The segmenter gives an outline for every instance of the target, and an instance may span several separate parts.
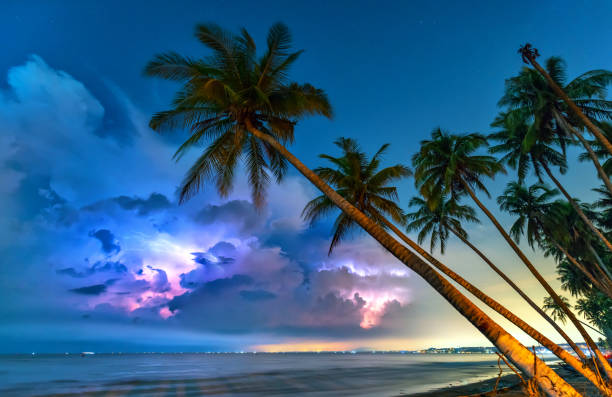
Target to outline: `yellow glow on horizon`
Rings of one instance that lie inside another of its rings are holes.
[[[350,350],[352,349],[351,344],[344,342],[316,341],[302,341],[300,342],[256,345],[252,347],[252,350],[271,353],[280,352],[296,352],[341,351]]]
[[[279,352],[326,352],[343,351],[362,350],[367,351],[371,350],[382,351],[409,351],[426,349],[431,347],[438,348],[455,347],[478,346],[490,346],[488,342],[478,335],[473,339],[468,336],[464,335],[457,339],[440,340],[437,336],[429,337],[370,338],[354,339],[342,341],[303,339],[288,340],[280,343],[263,344],[250,346],[249,350],[253,351],[274,353]]]
[[[302,340],[290,341],[283,343],[255,345],[249,349],[262,352],[315,352],[338,351],[349,351],[359,349],[369,349],[382,351],[385,350],[399,351],[404,350],[417,350],[427,345],[427,341],[408,338],[387,338],[383,339],[365,339],[345,341],[311,340]]]

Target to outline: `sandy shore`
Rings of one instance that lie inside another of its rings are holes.
[[[434,390],[426,393],[410,394],[411,397],[456,397],[460,396],[479,397],[488,397],[498,395],[506,397],[521,397],[527,395],[522,392],[520,380],[515,374],[502,376],[497,387],[497,394],[492,393],[498,378],[493,378],[479,382],[458,386],[451,386]],[[593,386],[576,372],[557,365],[552,368],[580,392],[586,397],[602,396]],[[404,397],[409,394],[403,394]]]

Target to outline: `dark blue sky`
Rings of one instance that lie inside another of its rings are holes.
[[[240,181],[228,203],[207,192],[185,207],[177,207],[173,193],[190,159],[176,165],[169,159],[181,136],[156,137],[145,125],[150,114],[166,108],[177,86],[143,77],[142,68],[155,53],[171,50],[194,56],[208,55],[192,35],[197,22],[214,22],[232,30],[245,26],[260,44],[272,22],[283,21],[292,29],[295,46],[306,50],[292,72],[293,79],[326,89],[336,113],[332,121],[316,118],[300,123],[292,150],[310,166],[319,165],[318,153],[334,151],[333,140],[341,136],[355,137],[369,152],[390,141],[389,162],[408,162],[418,145],[437,125],[455,132],[488,132],[505,80],[523,67],[516,49],[529,40],[546,56],[558,55],[566,59],[570,78],[584,71],[612,66],[612,4],[606,1],[504,2],[499,1],[371,2],[184,1],[173,3],[158,1],[6,1],[0,14],[0,37],[4,38],[0,63],[0,174],[5,182],[0,194],[11,215],[0,223],[3,239],[17,239],[18,244],[0,244],[2,285],[0,297],[16,303],[2,310],[8,324],[1,335],[0,351],[37,350],[55,343],[58,349],[95,350],[129,346],[174,349],[168,335],[182,336],[183,346],[228,349],[275,345],[322,346],[340,341],[347,347],[370,345],[396,347],[481,343],[482,339],[429,288],[406,272],[362,235],[333,258],[325,257],[329,223],[309,231],[298,221],[301,207],[315,192],[296,175],[271,193],[270,208],[258,219],[247,200],[247,190]],[[474,280],[492,285],[508,302],[519,302],[487,272],[475,271],[474,257],[459,245],[451,245],[453,264]],[[493,252],[519,279],[526,276],[485,223],[471,231],[474,239]],[[596,183],[594,171],[572,160],[572,171],[564,178],[573,194],[586,199]],[[47,340],[47,330],[69,329],[69,340]],[[457,324],[455,336],[429,330],[441,324]],[[404,206],[413,190],[408,181],[400,187]],[[248,301],[252,315],[227,310]],[[502,178],[490,184],[495,195],[509,179]],[[544,261],[546,274],[554,280],[551,261]],[[534,288],[538,300],[544,293]]]
[[[182,1],[172,5],[163,1],[110,1],[100,2],[62,1],[10,1],[5,3],[0,18],[0,34],[7,39],[0,62],[0,71],[20,63],[31,53],[38,54],[50,64],[69,72],[77,79],[86,81],[95,95],[101,79],[115,83],[144,111],[160,110],[168,103],[173,88],[141,76],[142,67],[152,55],[161,51],[172,50],[196,56],[203,54],[203,47],[193,38],[194,24],[209,20],[231,29],[246,27],[257,40],[264,38],[269,25],[281,20],[291,27],[296,47],[307,50],[292,72],[295,80],[312,82],[328,91],[336,114],[333,124],[321,119],[303,123],[299,143],[294,150],[310,162],[319,151],[330,150],[332,139],[342,134],[357,137],[367,147],[386,141],[393,142],[393,153],[413,152],[418,142],[438,125],[457,131],[485,131],[496,112],[496,103],[502,92],[504,79],[516,73],[522,64],[516,51],[523,42],[533,42],[544,56],[559,55],[567,59],[570,77],[589,69],[605,67],[612,62],[610,47],[612,5],[606,1],[505,2],[497,1],[458,2],[454,1],[380,1],[289,2],[275,1]]]

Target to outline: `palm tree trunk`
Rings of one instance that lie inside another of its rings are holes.
[[[553,321],[554,326],[573,348],[583,361],[580,361],[549,339],[529,325],[498,302],[473,285],[435,258],[407,236],[385,217],[380,214],[379,218],[391,231],[426,260],[439,270],[464,288],[481,301],[501,315],[527,334],[581,374],[603,392],[612,395],[612,390],[596,374],[583,364],[588,359],[580,349]],[[543,316],[548,317],[540,308],[535,305],[539,313],[543,314]]]
[[[604,170],[596,154],[586,139],[582,135],[579,131],[574,129],[574,135],[576,135],[587,151],[588,154],[597,170],[598,174],[604,183],[610,193],[612,194],[612,183],[609,178],[607,174]]]
[[[612,251],[612,245],[596,226],[592,222],[585,214],[573,198],[565,189],[561,183],[555,178],[547,164],[543,161],[540,161],[540,163],[546,172],[549,177],[559,189],[569,202],[575,210],[580,217],[585,223],[599,238],[606,246],[611,253]]]
[[[597,329],[585,322],[581,321],[581,323],[595,332],[599,334],[604,337],[606,337],[605,333]]]
[[[581,396],[578,392],[542,361],[496,323],[474,304],[463,295],[449,282],[423,261],[393,238],[381,227],[366,216],[336,192],[273,137],[255,128],[250,120],[246,118],[245,123],[248,130],[256,137],[268,143],[286,159],[316,187],[332,201],[337,207],[354,220],[369,234],[405,265],[423,278],[469,321],[516,366],[528,376],[534,377],[540,388],[549,396]]]
[[[541,66],[535,59],[534,55],[526,54],[525,55],[534,67],[546,80],[557,96],[561,98],[571,110],[584,124],[588,129],[601,143],[612,156],[612,145],[608,140],[592,122],[578,107]]]
[[[588,360],[586,356],[583,352],[552,318],[547,314],[528,296],[503,272],[488,259],[483,253],[464,237],[451,228],[450,230],[463,242],[469,247],[488,264],[490,268],[494,271],[509,285],[539,314],[556,330],[571,347],[582,360],[586,362]]]
[[[595,343],[575,316],[554,290],[538,271],[530,261],[506,232],[501,225],[493,215],[476,196],[474,192],[468,184],[462,178],[462,184],[470,196],[478,206],[487,216],[492,222],[504,238],[530,271],[540,283],[558,306],[561,307],[575,327],[580,333],[584,339],[596,356],[599,364],[608,379],[612,379],[612,368],[598,348]]]
[[[596,264],[600,271],[603,275],[609,278],[612,278],[612,275],[605,264],[603,262],[600,256],[599,255],[590,243],[590,242],[586,241],[586,245],[588,249],[596,260]]]
[[[611,195],[612,193],[612,183],[601,165],[597,156],[591,146],[579,130],[570,125],[565,119],[554,110],[554,116],[558,123],[562,125],[564,129],[569,130],[570,133],[577,137],[586,150],[594,165],[600,178],[601,178]]]

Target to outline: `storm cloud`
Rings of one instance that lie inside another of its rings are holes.
[[[6,282],[16,287],[4,290],[5,300],[16,295],[33,297],[28,306],[0,309],[17,324],[37,313],[85,324],[100,323],[191,332],[202,335],[264,334],[273,339],[280,336],[348,337],[358,335],[376,335],[394,328],[393,314],[410,306],[409,276],[376,243],[349,242],[332,257],[327,257],[328,228],[306,229],[299,215],[302,208],[314,191],[292,176],[281,185],[271,187],[269,207],[259,213],[240,189],[226,201],[211,193],[200,194],[184,205],[178,205],[174,192],[188,164],[174,168],[170,159],[174,148],[147,129],[139,112],[115,88],[107,90],[118,95],[109,108],[69,74],[54,69],[35,56],[9,71],[8,90],[0,95],[0,128],[7,132],[0,139],[0,173],[5,181],[1,193],[10,217],[0,220],[0,231],[18,243],[0,245],[4,258],[18,258],[23,267],[2,270]],[[131,120],[114,125],[129,128],[130,139],[118,139],[120,130],[102,131],[110,126],[119,103]],[[43,287],[24,290],[21,280]],[[357,245],[360,252],[359,258],[353,257]]]
[[[120,244],[116,243],[115,237],[111,231],[106,229],[102,229],[90,232],[90,236],[95,238],[100,241],[103,251],[108,254],[117,253],[121,250],[119,245]]]

